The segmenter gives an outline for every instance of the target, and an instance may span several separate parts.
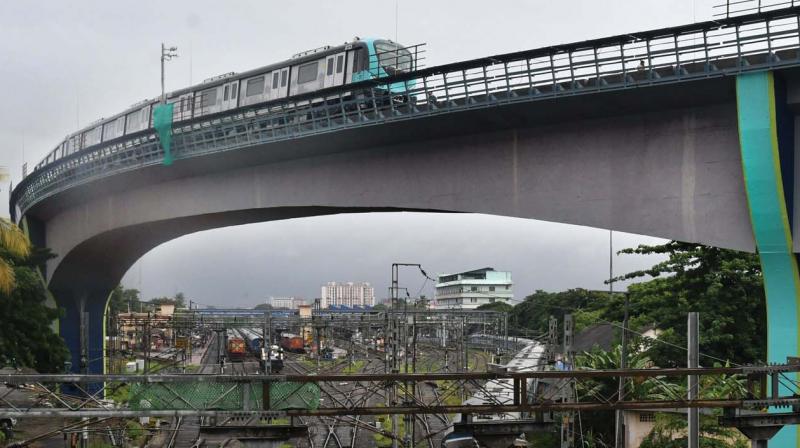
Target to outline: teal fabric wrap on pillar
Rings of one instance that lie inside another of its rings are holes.
[[[787,356],[798,357],[798,317],[800,290],[797,261],[792,249],[792,237],[783,185],[776,118],[774,74],[770,72],[759,72],[736,76],[739,137],[745,188],[756,247],[760,257],[767,305],[768,361],[772,363],[786,363]],[[786,426],[768,442],[770,447],[799,447],[797,427]],[[792,390],[782,383],[779,390],[783,396],[792,395]]]
[[[173,104],[160,104],[155,107],[153,114],[154,127],[159,137],[164,153],[163,165],[168,166],[172,164],[173,160],[171,152],[171,144],[173,117]]]

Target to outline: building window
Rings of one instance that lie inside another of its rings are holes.
[[[489,291],[495,291],[495,286],[490,286],[489,289]]]
[[[479,289],[475,286],[474,286],[470,288],[470,291],[475,292]]]
[[[656,422],[655,413],[648,412],[650,413],[648,413],[640,413],[639,416],[639,421],[644,423],[645,422]]]
[[[471,298],[471,303],[476,303],[477,301],[477,299],[475,298]]]

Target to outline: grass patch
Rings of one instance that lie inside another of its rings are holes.
[[[386,448],[392,446],[392,438],[374,432],[373,437],[376,447]],[[392,419],[390,415],[379,415],[377,418],[381,426],[381,430],[391,433],[393,428]],[[405,433],[405,423],[402,416],[398,416],[398,426],[396,434],[400,437]]]
[[[132,444],[136,446],[141,446],[147,436],[147,431],[137,422],[133,420],[128,420],[126,424],[126,428],[128,436],[131,440]]]
[[[343,368],[342,373],[349,374],[360,372],[363,368],[365,364],[365,361],[361,360],[356,360],[350,365],[344,369]]]

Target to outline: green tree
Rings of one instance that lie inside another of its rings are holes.
[[[494,311],[510,313],[514,307],[506,302],[500,301],[496,301],[498,302],[489,303],[481,305],[476,308],[479,310]]]
[[[140,297],[140,291],[136,289],[126,289],[121,286],[123,285],[117,285],[112,292],[109,298],[108,311],[109,315],[114,316],[120,313],[131,311],[136,313],[139,309]]]
[[[649,277],[653,280],[631,285],[628,289],[630,300],[631,329],[653,322],[661,332],[658,339],[669,344],[653,343],[648,353],[658,366],[665,367],[684,365],[688,311],[700,312],[700,352],[717,358],[738,363],[764,362],[766,357],[766,313],[763,280],[757,255],[695,244],[672,241],[659,246],[641,246],[619,252],[625,254],[655,254],[666,255],[667,259],[648,269],[630,273],[619,278],[628,280]],[[618,322],[622,320],[622,297],[614,296],[603,314],[604,319]]]
[[[173,297],[160,297],[151,299],[148,303],[152,305],[161,305],[165,304],[170,305],[174,305],[176,309],[181,308],[186,308],[186,299],[184,293],[179,292]]]
[[[601,309],[608,305],[608,293],[577,288],[565,291],[553,293],[538,290],[533,294],[528,296],[520,303],[513,307],[509,317],[509,324],[512,329],[516,329],[516,334],[526,334],[526,330],[539,335],[547,333],[550,315],[555,317],[559,322],[563,321],[564,314]]]
[[[18,259],[23,259],[29,255],[31,248],[29,241],[21,229],[8,219],[0,217],[0,292],[6,294],[10,294],[15,286],[15,275],[14,262]]]
[[[20,367],[29,367],[45,373],[62,371],[69,354],[61,337],[53,331],[50,324],[61,315],[61,310],[46,305],[48,295],[37,267],[53,256],[48,250],[34,248],[24,257],[19,257],[3,248],[0,251],[0,258],[12,268],[16,286],[9,292],[0,292],[0,314],[2,321],[0,328],[0,364],[5,365],[14,364]]]

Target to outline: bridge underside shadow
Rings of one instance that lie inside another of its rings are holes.
[[[73,370],[77,372],[102,373],[104,369],[105,310],[112,290],[117,286],[128,269],[145,253],[163,243],[182,236],[206,230],[246,224],[315,216],[349,213],[390,212],[438,212],[434,210],[407,210],[386,208],[306,207],[282,207],[269,209],[256,209],[179,218],[156,222],[150,222],[108,232],[83,243],[70,252],[51,281],[50,290],[65,312],[60,323],[61,332],[70,350]],[[210,259],[209,264],[213,266],[214,261]]]

